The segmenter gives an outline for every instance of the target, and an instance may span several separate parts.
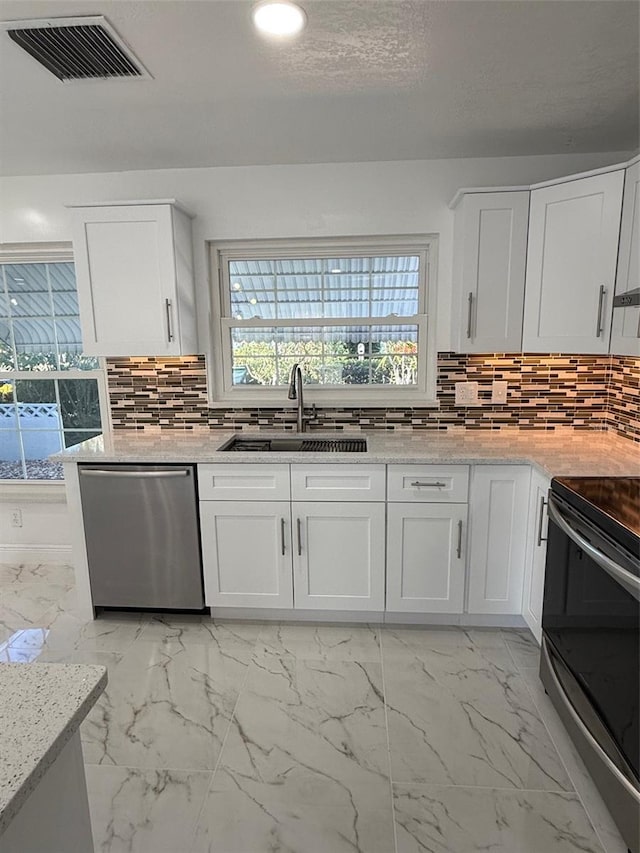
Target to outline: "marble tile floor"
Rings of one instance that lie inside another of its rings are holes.
[[[622,840],[536,676],[538,649],[530,633],[520,630],[219,623],[198,617],[113,613],[86,624],[75,611],[72,571],[68,567],[0,565],[0,662],[32,660],[105,664],[110,685],[81,728],[94,837],[98,853],[429,853],[627,853]]]

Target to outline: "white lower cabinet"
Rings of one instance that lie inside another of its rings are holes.
[[[544,576],[546,524],[542,502],[549,482],[526,465],[448,465],[387,466],[387,502],[384,497],[385,466],[362,466],[360,473],[345,465],[348,481],[338,483],[339,465],[292,466],[293,490],[289,491],[289,465],[200,465],[200,515],[206,605],[216,608],[275,609],[297,611],[354,611],[380,613],[522,616],[539,637]],[[220,499],[218,495],[252,494],[255,490],[280,499]],[[303,500],[300,496],[319,493],[326,499]],[[333,500],[339,489],[352,499]],[[353,498],[364,492],[370,500]],[[470,470],[471,476],[470,499],[467,503]]]
[[[323,501],[313,502],[292,502],[293,531],[294,598],[296,608],[307,609],[383,611],[385,600],[385,504],[381,502],[368,503]]]
[[[200,510],[206,606],[229,606],[236,607],[293,608],[293,588],[291,554],[291,511],[289,501],[200,501]]]
[[[522,611],[524,618],[537,640],[541,643],[542,629],[542,612],[544,585],[548,518],[546,508],[550,482],[548,478],[534,470],[531,479],[530,497],[523,596],[523,607]]]
[[[424,613],[462,613],[464,604],[467,509],[467,504],[443,503],[389,503],[388,508],[387,531],[387,590],[386,609],[390,611]]]
[[[473,472],[470,502],[470,529],[468,571],[469,576],[468,609],[469,614],[507,614],[520,615],[522,611],[522,597],[529,499],[530,467],[522,465],[476,465]]]

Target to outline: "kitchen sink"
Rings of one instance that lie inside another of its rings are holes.
[[[220,447],[220,451],[251,452],[337,452],[341,453],[358,452],[367,452],[367,442],[365,438],[310,438],[302,436],[275,438],[251,438],[235,436]]]

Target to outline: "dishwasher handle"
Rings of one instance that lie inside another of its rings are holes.
[[[136,478],[140,479],[155,478],[165,478],[184,477],[190,475],[190,469],[171,469],[159,471],[113,471],[106,469],[80,469],[80,476],[99,477],[122,478]]]

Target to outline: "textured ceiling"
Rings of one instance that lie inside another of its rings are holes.
[[[272,44],[259,39],[250,26],[251,3],[240,0],[115,0],[6,0],[0,6],[1,20],[80,14],[105,14],[152,74],[154,80],[61,83],[0,32],[0,171],[4,174],[36,174],[200,166],[474,157],[626,150],[638,147],[639,2],[608,0],[446,0],[415,2],[400,0],[303,0],[309,25],[294,44]]]

